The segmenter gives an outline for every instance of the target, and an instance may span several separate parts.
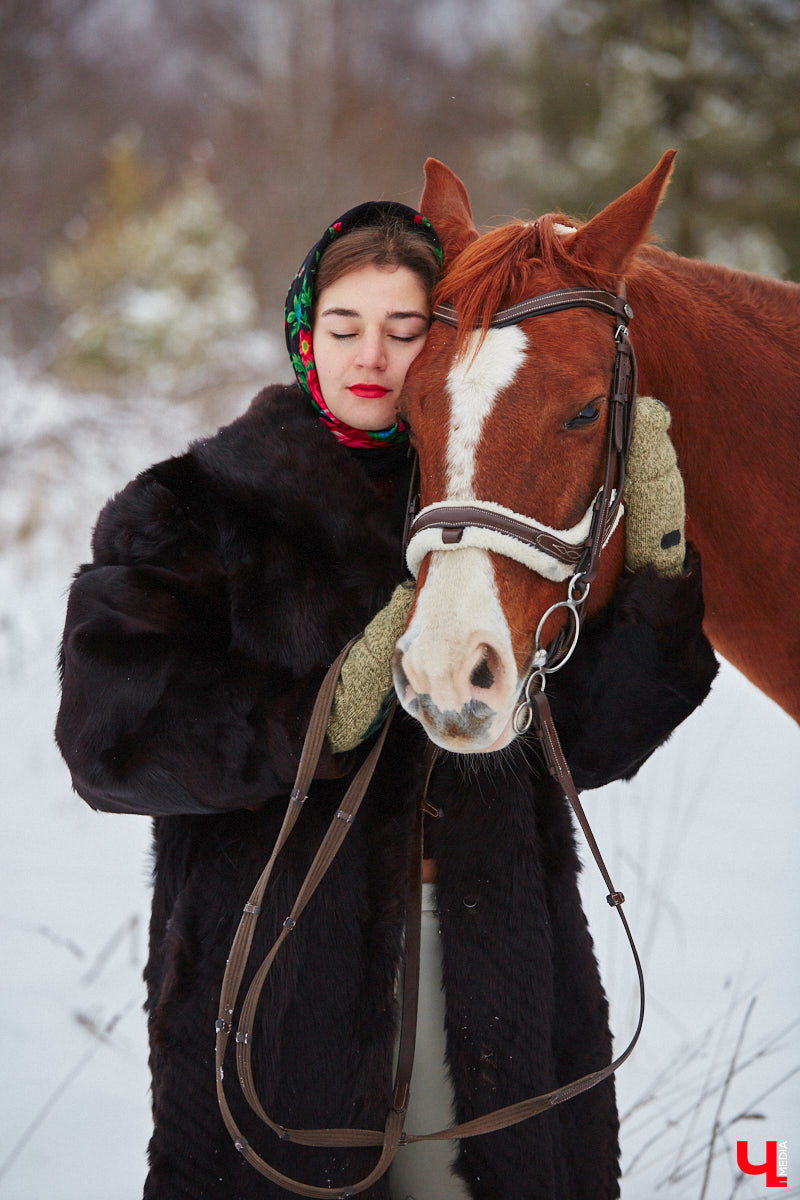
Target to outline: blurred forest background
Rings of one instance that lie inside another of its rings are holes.
[[[0,4],[0,146],[0,349],[74,385],[118,393],[143,386],[186,391],[212,376],[241,371],[254,330],[279,335],[285,288],[307,247],[333,215],[371,195],[418,201],[425,156],[441,157],[466,180],[479,222],[559,208],[577,217],[589,215],[645,174],[668,146],[679,148],[676,173],[657,221],[668,249],[778,276],[800,279],[800,67],[797,0],[532,0],[195,0],[3,0]]]
[[[149,822],[98,816],[76,799],[51,737],[58,697],[56,654],[70,574],[89,554],[90,530],[102,502],[137,472],[236,415],[264,382],[291,378],[282,336],[282,299],[300,261],[332,217],[371,196],[418,202],[425,157],[440,157],[465,180],[479,225],[560,209],[577,218],[591,215],[642,177],[669,146],[680,152],[656,228],[666,248],[766,274],[800,280],[800,0],[156,0],[0,0],[0,784],[7,852],[0,860],[0,941],[9,970],[0,981],[5,1075],[0,1098],[0,1193],[9,1199],[112,1200],[137,1194],[149,1129],[141,948],[149,903]],[[788,1137],[800,1113],[796,863],[798,726],[727,667],[708,702],[630,786],[591,800],[597,835],[637,888],[653,997],[643,1044],[623,1076],[627,1196],[748,1200],[762,1193],[735,1168],[735,1138],[746,1125],[760,1138]],[[619,993],[614,951],[603,942],[606,904],[591,925],[612,995]]]

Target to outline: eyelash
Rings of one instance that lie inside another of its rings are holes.
[[[599,406],[602,402],[603,398],[599,397],[594,401],[587,405],[577,414],[564,422],[564,428],[568,430],[572,429],[583,428],[593,425],[599,417]]]
[[[388,335],[391,340],[403,343],[411,343],[423,335],[418,334],[416,335],[403,336],[397,335]],[[351,339],[357,336],[355,333],[347,333],[349,334],[331,332],[330,336],[336,340],[341,341]]]

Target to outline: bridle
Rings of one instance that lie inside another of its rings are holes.
[[[624,895],[615,889],[582,807],[559,742],[544,689],[545,675],[562,667],[575,648],[580,626],[580,611],[597,571],[599,557],[619,518],[636,388],[635,361],[626,326],[633,313],[624,297],[580,287],[538,296],[497,312],[489,326],[502,327],[537,315],[582,305],[614,316],[616,348],[604,483],[580,524],[571,530],[556,531],[490,502],[430,505],[408,524],[408,554],[412,558],[432,531],[438,531],[439,549],[465,546],[475,529],[495,539],[493,548],[513,557],[532,551],[566,568],[567,598],[546,611],[537,630],[534,660],[513,719],[518,734],[535,725],[547,769],[571,804],[608,889],[607,900],[622,922],[635,962],[640,992],[638,1025],[627,1047],[609,1064],[558,1088],[450,1127],[425,1134],[409,1135],[404,1130],[414,1056],[418,993],[424,815],[433,811],[427,800],[428,783],[439,751],[429,742],[417,812],[409,872],[401,1029],[393,1096],[383,1129],[291,1129],[273,1120],[263,1108],[254,1082],[252,1060],[256,1010],[267,976],[351,828],[375,768],[396,704],[392,707],[377,738],[342,799],[278,935],[250,983],[241,1008],[238,1003],[262,902],[278,857],[305,803],[321,752],[341,666],[352,643],[346,645],[328,671],[315,704],[282,827],[268,861],[246,904],[226,964],[216,1022],[215,1075],[220,1112],[238,1153],[263,1176],[288,1191],[308,1197],[350,1197],[368,1189],[386,1172],[400,1146],[411,1142],[463,1138],[485,1134],[517,1124],[589,1090],[613,1074],[631,1054],[642,1030],[644,1015],[644,979],[640,961],[623,909]],[[373,1147],[379,1152],[374,1167],[361,1179],[349,1186],[316,1186],[285,1175],[265,1161],[245,1137],[227,1101],[223,1080],[226,1050],[233,1037],[239,1083],[250,1108],[280,1140],[315,1147]],[[562,605],[572,613],[575,630],[565,638],[559,634],[544,650],[538,645],[546,617]],[[433,317],[454,326],[458,314],[450,305],[440,305]]]
[[[557,530],[494,502],[476,500],[465,503],[444,500],[424,507],[409,524],[405,560],[415,577],[423,558],[430,552],[476,546],[489,549],[520,562],[548,578],[567,582],[567,597],[546,610],[537,627],[531,662],[514,715],[514,727],[518,735],[527,731],[533,718],[531,696],[534,686],[544,689],[546,675],[560,669],[573,653],[580,633],[580,614],[598,570],[600,555],[620,520],[627,458],[631,440],[637,381],[636,361],[627,326],[633,315],[623,284],[619,294],[583,287],[566,288],[527,299],[494,313],[487,328],[503,328],[531,318],[579,307],[592,309],[614,318],[615,357],[609,398],[610,412],[603,483],[581,520],[569,529]],[[541,646],[541,636],[547,619],[558,609],[566,608],[569,620],[547,647]],[[458,314],[455,306],[445,303],[434,308],[433,319],[458,328]]]

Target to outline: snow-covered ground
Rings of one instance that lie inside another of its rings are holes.
[[[584,803],[614,880],[626,896],[626,912],[644,960],[648,1010],[641,1041],[616,1078],[623,1123],[624,1198],[643,1200],[665,1196],[691,1200],[736,1197],[764,1197],[764,1177],[746,1178],[736,1168],[736,1140],[750,1140],[752,1164],[765,1162],[765,1140],[789,1141],[789,1188],[779,1194],[800,1196],[800,942],[797,935],[800,900],[797,854],[800,843],[800,731],[795,723],[724,661],[710,697],[627,785],[619,784],[584,795]],[[619,1053],[635,1025],[637,991],[633,965],[620,924],[605,902],[605,888],[592,863],[586,862],[583,889],[613,1013]],[[709,1148],[715,1126],[714,1160],[709,1166]]]
[[[152,399],[124,412],[111,399],[71,395],[47,382],[23,380],[10,363],[0,362],[0,423],[16,454],[2,464],[0,530],[17,532],[0,565],[0,780],[5,848],[0,901],[3,1087],[0,1091],[0,1197],[6,1200],[133,1200],[140,1195],[150,1126],[142,977],[148,916],[149,824],[145,819],[96,814],[74,796],[51,737],[57,703],[56,651],[70,573],[88,554],[89,527],[104,498],[150,461],[183,447],[201,421],[193,406]],[[642,952],[648,989],[648,1011],[641,1043],[617,1077],[624,1132],[625,1200],[717,1200],[766,1196],[763,1179],[743,1177],[735,1168],[735,1141],[749,1138],[751,1162],[764,1162],[765,1140],[789,1141],[789,1186],[783,1196],[800,1194],[800,1030],[796,1025],[800,977],[797,931],[800,895],[795,857],[800,840],[800,732],[794,723],[725,664],[710,699],[645,767],[634,782],[585,795],[585,803]],[[635,1023],[634,974],[624,937],[592,865],[586,865],[584,889],[621,1047]],[[716,1120],[719,1131],[703,1194],[708,1148]],[[245,388],[229,410],[242,407]]]

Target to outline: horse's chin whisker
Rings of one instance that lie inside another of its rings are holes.
[[[544,767],[537,750],[538,744],[528,738],[517,737],[503,747],[490,753],[470,752],[466,753],[446,752],[457,761],[457,766],[464,778],[478,778],[482,775],[493,777],[498,770],[505,776],[521,782],[520,770],[526,766]],[[535,763],[530,762],[532,758],[536,759]]]

